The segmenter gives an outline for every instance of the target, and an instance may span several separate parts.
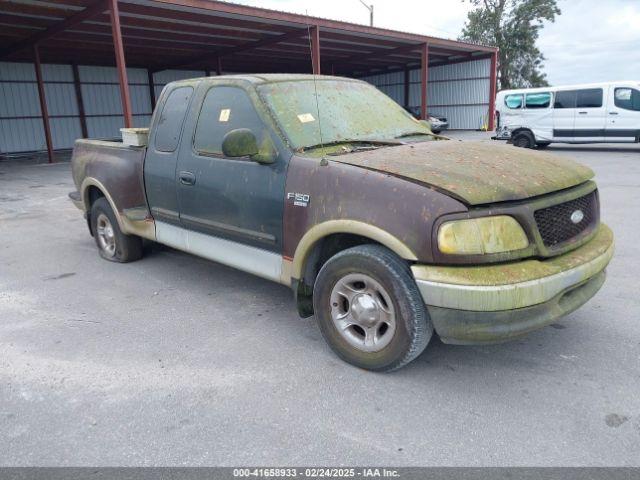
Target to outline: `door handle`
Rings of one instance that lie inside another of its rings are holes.
[[[620,113],[616,112],[609,112],[609,115],[617,115]]]
[[[579,114],[584,115],[582,114],[586,114],[589,112],[585,111],[582,111],[578,112]]]
[[[180,182],[184,185],[195,185],[196,181],[196,179],[195,175],[191,172],[186,171],[182,171],[180,172],[179,173],[179,178]]]

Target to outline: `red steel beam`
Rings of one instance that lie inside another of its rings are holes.
[[[420,76],[421,82],[420,81],[421,95],[421,115],[420,115],[423,120],[427,118],[427,99],[428,73],[429,43],[423,43],[421,50],[421,72]]]
[[[313,74],[317,75],[321,75],[321,68],[320,45],[319,27],[317,25],[309,28],[309,32],[311,48],[311,52],[312,70]]]
[[[37,84],[40,104],[44,130],[46,144],[49,163],[53,163],[54,159],[53,146],[50,127],[50,123],[46,100],[44,85],[41,67],[40,57],[37,43],[33,47],[34,62]]]
[[[407,66],[404,70],[404,105],[405,107],[409,107],[410,97],[410,70]]]
[[[113,41],[119,80],[125,128],[132,128],[133,122],[131,105],[125,59],[121,32],[120,27],[118,4],[118,0],[109,0],[109,9],[111,18]]]
[[[490,82],[489,113],[488,130],[492,132],[495,128],[495,102],[497,90],[497,62],[498,52],[496,51],[491,55],[491,59]]]
[[[149,69],[147,69],[147,73],[149,88],[150,101],[151,105],[152,113],[155,108],[156,103],[155,88],[154,77],[153,72]]]
[[[82,135],[82,138],[88,138],[88,131],[85,112],[84,105],[81,88],[78,65],[73,63],[72,67],[74,86],[79,116]]]
[[[107,6],[104,0],[100,0],[85,9],[52,26],[25,39],[8,46],[0,51],[0,59],[12,53],[35,45],[42,41],[51,37],[59,33],[99,14],[106,10]],[[15,23],[19,23],[18,19]]]

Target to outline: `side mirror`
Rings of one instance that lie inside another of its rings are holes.
[[[251,130],[244,128],[236,129],[230,131],[224,136],[222,144],[222,151],[224,156],[232,158],[257,155],[258,151],[257,139]]]
[[[263,141],[261,146],[258,146],[258,142],[256,137],[250,129],[242,128],[229,131],[223,138],[222,147],[223,156],[230,158],[243,157],[250,157],[254,162],[265,164],[270,164],[274,162],[277,156],[272,144],[268,137]]]

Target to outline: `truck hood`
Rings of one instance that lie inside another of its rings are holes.
[[[525,199],[564,189],[583,183],[595,175],[592,170],[575,162],[552,154],[494,143],[445,140],[423,142],[335,156],[331,160],[377,171],[384,172],[428,185],[470,205],[476,205]]]

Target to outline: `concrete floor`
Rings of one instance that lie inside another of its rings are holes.
[[[435,340],[418,360],[395,374],[370,374],[339,361],[325,344],[313,320],[297,318],[291,294],[286,288],[177,251],[155,246],[140,262],[122,265],[101,261],[81,215],[66,198],[73,188],[68,163],[49,165],[0,161],[0,465],[392,465],[396,466],[447,465],[640,466],[640,249],[640,147],[636,146],[557,146],[548,150],[583,161],[597,172],[605,220],[617,234],[617,252],[603,290],[583,308],[557,323],[514,343],[476,347],[449,346]],[[455,137],[487,139],[484,134],[462,133]]]

